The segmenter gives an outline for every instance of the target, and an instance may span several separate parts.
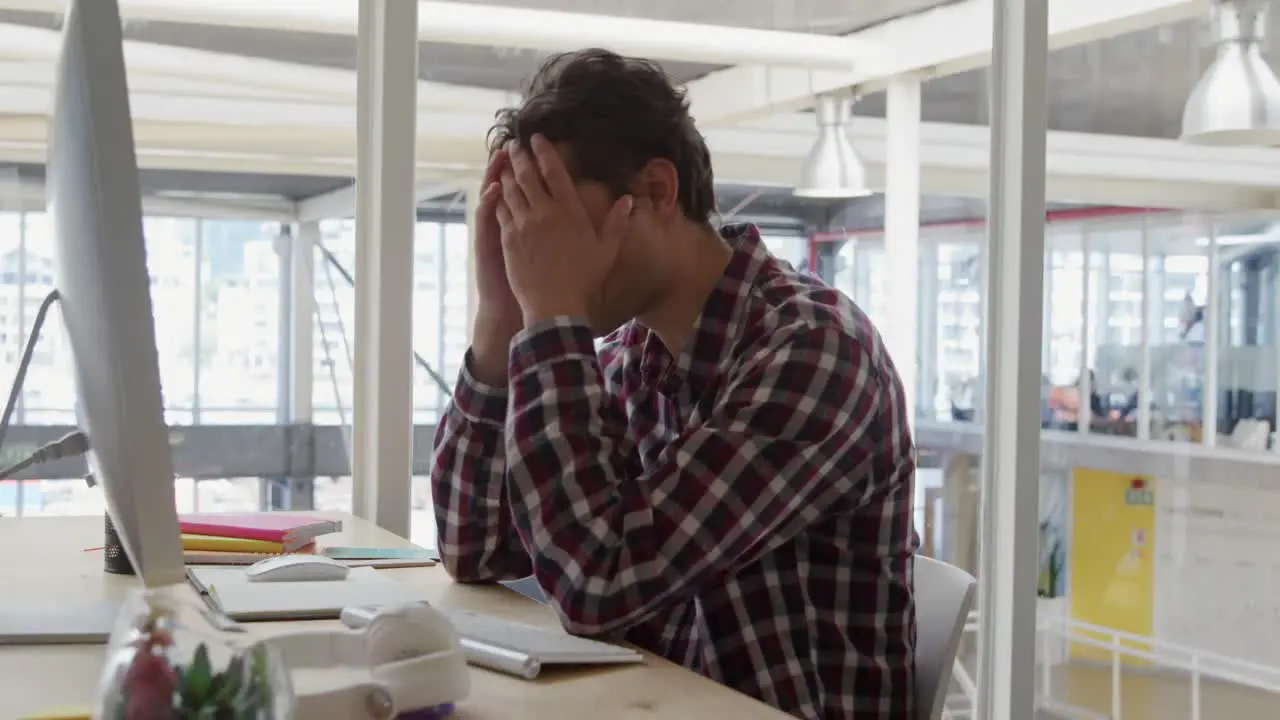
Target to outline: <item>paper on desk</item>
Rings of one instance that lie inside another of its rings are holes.
[[[350,606],[382,606],[427,601],[422,589],[381,575],[373,568],[354,568],[346,580],[310,582],[251,582],[244,578],[244,569],[233,567],[190,568],[189,576],[198,590],[206,590],[209,598],[224,614],[237,621],[301,619],[327,619],[339,617],[342,608]]]
[[[247,579],[245,566],[210,565],[208,566],[190,566],[187,573],[188,577],[198,590],[205,590],[216,584],[220,589],[228,586],[244,584],[259,587],[273,585],[316,585],[334,585],[346,583],[396,583],[397,581],[369,567],[351,569],[346,580],[334,581],[275,583],[251,582]]]

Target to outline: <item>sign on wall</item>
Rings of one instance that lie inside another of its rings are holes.
[[[1153,592],[1155,578],[1153,553],[1149,550],[1155,541],[1154,481],[1148,478],[1077,467],[1072,474],[1072,548],[1069,555],[1070,571],[1069,595],[1071,618],[1077,621],[1149,638],[1154,631]],[[1071,647],[1072,658],[1110,662],[1111,649],[1076,642]],[[1143,665],[1142,661],[1126,657],[1127,665]],[[1141,644],[1126,641],[1125,645],[1145,651]],[[1110,637],[1097,636],[1097,640],[1108,642]]]
[[[1154,493],[1147,479],[1140,477],[1134,477],[1129,482],[1129,487],[1125,493],[1125,503],[1130,506],[1154,506]]]

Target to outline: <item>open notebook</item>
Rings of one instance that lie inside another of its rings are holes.
[[[339,618],[342,608],[349,606],[378,606],[426,601],[425,592],[420,588],[382,576],[373,568],[353,568],[346,580],[313,582],[250,582],[245,578],[244,569],[239,567],[190,567],[187,573],[193,586],[224,614],[237,621],[255,621]]]

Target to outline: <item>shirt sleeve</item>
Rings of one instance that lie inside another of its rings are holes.
[[[817,520],[824,508],[843,501],[858,489],[857,469],[866,481],[876,449],[865,431],[877,418],[881,380],[865,351],[847,335],[835,329],[796,327],[778,332],[726,381],[715,407],[666,446],[647,470],[626,461],[635,454],[623,408],[605,389],[589,329],[564,317],[525,330],[513,345],[506,443],[509,491],[515,524],[533,555],[534,573],[569,631],[585,635],[609,634],[631,627],[785,543]]]
[[[513,527],[505,480],[506,463],[503,451],[504,422],[507,414],[508,390],[484,385],[471,373],[472,355],[468,352],[450,404],[435,433],[431,477],[439,554],[448,573],[460,582],[484,582],[525,577],[531,574],[530,557]]]

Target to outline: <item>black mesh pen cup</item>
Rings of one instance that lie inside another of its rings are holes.
[[[134,575],[135,571],[109,515],[104,515],[105,527],[104,558],[104,570],[108,573],[126,575]]]

